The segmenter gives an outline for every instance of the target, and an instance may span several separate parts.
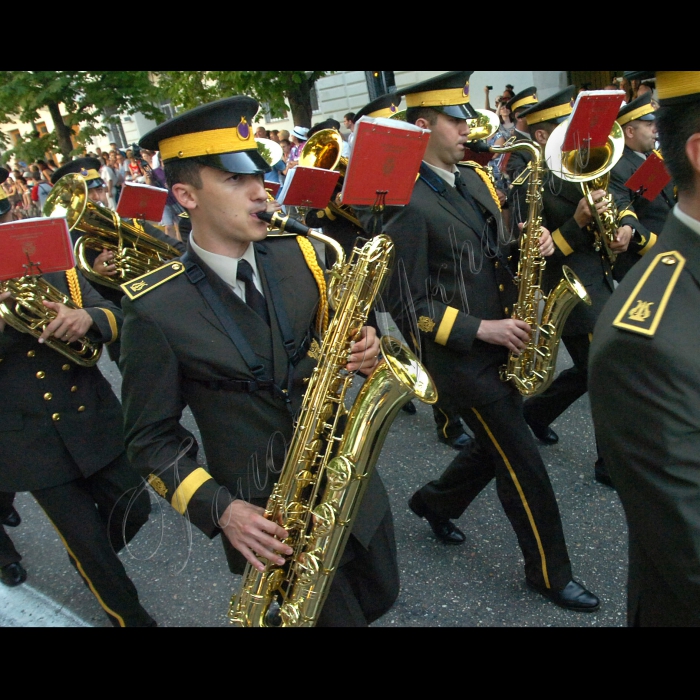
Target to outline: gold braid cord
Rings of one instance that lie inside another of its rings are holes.
[[[315,249],[312,244],[307,238],[301,237],[297,237],[297,241],[303,254],[307,264],[315,279],[319,289],[320,300],[317,321],[317,328],[321,336],[325,334],[329,325],[329,310],[327,294],[327,286],[325,276],[318,263]]]
[[[66,271],[66,276],[71,298],[76,307],[82,309],[83,307],[83,302],[78,275],[76,269],[74,268]]]
[[[501,204],[493,182],[488,173],[484,171],[483,167],[473,161],[469,161],[468,165],[473,168],[476,173],[482,180],[488,188],[491,195],[499,210],[502,211]]]

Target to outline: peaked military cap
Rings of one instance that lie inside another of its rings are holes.
[[[259,103],[250,97],[236,96],[198,107],[162,124],[143,137],[139,144],[143,149],[160,151],[163,163],[191,160],[202,165],[237,174],[264,174],[270,172],[271,168],[258,152],[252,125],[259,110]]]
[[[700,71],[633,71],[624,73],[627,80],[646,80],[656,78],[656,84],[659,100],[661,107],[695,103],[700,101]]]
[[[382,96],[366,105],[361,111],[356,114],[355,121],[357,121],[364,116],[375,118],[390,118],[399,113],[402,99],[400,95],[396,94],[389,94]]]
[[[519,93],[507,103],[507,107],[513,114],[526,107],[528,108],[532,105],[538,104],[537,91],[537,87],[531,87]]]
[[[3,216],[11,210],[12,206],[5,189],[1,185],[9,178],[10,174],[8,170],[0,167],[0,216]]]
[[[652,94],[648,93],[624,106],[619,113],[617,120],[621,127],[633,121],[654,121],[656,118],[654,105],[652,103]]]
[[[520,113],[520,118],[525,118],[529,126],[535,125],[541,123],[548,123],[559,124],[564,122],[572,113],[576,98],[577,90],[576,86],[570,86],[551,97],[543,101],[533,105],[524,111]]]
[[[402,90],[401,95],[406,96],[407,108],[430,108],[455,118],[469,120],[479,118],[478,114],[470,103],[470,79],[475,71],[454,71],[436,77]]]
[[[105,184],[100,175],[101,161],[96,158],[87,157],[74,160],[64,165],[53,173],[51,177],[51,181],[54,186],[63,177],[70,174],[77,174],[82,176],[86,181],[89,190],[104,187]]]

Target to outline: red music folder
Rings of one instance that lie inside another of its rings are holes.
[[[66,219],[32,219],[0,225],[0,281],[20,278],[27,275],[37,275],[41,273],[61,272],[75,267],[75,262],[69,229]]]
[[[626,184],[627,188],[635,192],[641,192],[643,197],[652,203],[672,180],[663,160],[658,154],[652,153],[643,164]]]
[[[278,183],[276,183],[265,181],[264,185],[266,190],[270,192],[272,196],[276,198],[281,189],[281,185]]]
[[[591,91],[582,93],[578,97],[570,121],[562,151],[566,152],[578,150],[585,146],[591,148],[598,148],[606,145],[626,95],[624,91]]]
[[[410,202],[431,133],[404,122],[363,117],[356,126],[354,143],[342,194],[342,204],[353,206],[372,206],[377,202],[378,192],[386,192],[386,206],[406,206]]]
[[[134,219],[159,223],[163,220],[163,215],[168,196],[168,190],[138,183],[125,183],[123,187],[116,212],[121,218]]]
[[[309,167],[299,166],[291,170],[278,197],[279,204],[285,205],[315,209],[325,209],[332,199],[340,176],[339,172]]]

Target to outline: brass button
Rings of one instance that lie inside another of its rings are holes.
[[[510,311],[509,307],[506,307],[505,309],[505,313],[508,317],[510,315]]]
[[[62,370],[66,372],[70,371],[71,367],[71,365],[67,364],[65,365],[63,365]]]
[[[5,358],[0,358],[0,363],[2,363],[4,359]]]
[[[37,379],[43,380],[46,376],[46,373],[42,371],[41,371],[36,374]]]
[[[78,410],[79,413],[82,413],[86,411],[86,407],[84,406],[80,406]]]
[[[499,287],[499,290],[502,294],[505,290],[505,286],[501,284]]]
[[[30,358],[35,358],[36,356],[36,352],[34,351],[30,351],[27,353],[27,357]]]
[[[495,268],[498,269],[500,268],[500,264],[499,262],[495,262]]]
[[[52,400],[53,399],[53,395],[50,393],[46,393],[43,398],[44,398],[44,400],[48,402]]]
[[[55,422],[59,422],[61,418],[60,414],[56,413],[57,414],[53,414],[52,419]]]
[[[73,386],[71,389],[71,393],[76,393],[78,392],[78,388],[77,386]]]
[[[673,266],[677,264],[678,260],[675,258],[671,256],[666,256],[668,257],[663,258],[662,263],[668,266]]]

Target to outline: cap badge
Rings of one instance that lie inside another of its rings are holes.
[[[84,177],[87,177],[89,174],[88,170],[84,169],[79,173]]]
[[[398,109],[396,105],[392,104],[390,109],[392,113],[397,113]]]
[[[465,97],[469,97],[470,95],[470,85],[468,81],[464,88],[463,93]]]
[[[239,135],[242,140],[248,140],[251,135],[251,131],[249,126],[245,117],[242,117],[237,129]]]

